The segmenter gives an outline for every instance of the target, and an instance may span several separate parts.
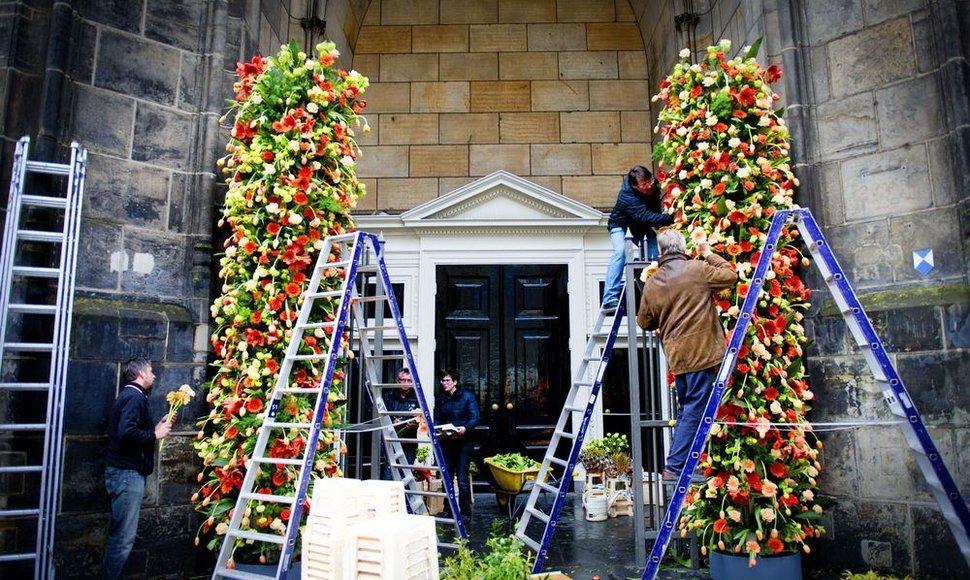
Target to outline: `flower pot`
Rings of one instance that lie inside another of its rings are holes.
[[[777,556],[757,557],[755,566],[749,568],[749,557],[745,554],[728,554],[720,552],[712,552],[710,558],[710,567],[711,575],[714,580],[802,580],[801,556],[799,552],[785,553]]]

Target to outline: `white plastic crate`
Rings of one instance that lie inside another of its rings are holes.
[[[343,580],[346,576],[344,572],[344,548],[349,528],[365,519],[369,514],[360,507],[358,488],[360,481],[351,479],[331,478],[314,480],[310,510],[302,536],[302,555],[301,580]]]
[[[407,513],[405,498],[404,487],[402,483],[397,481],[367,480],[359,482],[357,498],[361,509],[369,513],[371,517],[384,514],[402,514]]]
[[[434,519],[429,517],[404,514],[384,514],[351,526],[348,530],[347,542],[344,548],[345,560],[343,570],[347,578],[370,580],[435,580],[439,579],[437,544]]]

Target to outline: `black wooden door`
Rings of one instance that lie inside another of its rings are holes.
[[[436,370],[455,368],[461,372],[463,386],[475,390],[483,417],[476,436],[485,455],[497,452],[531,450],[531,455],[542,456],[569,389],[570,367],[568,344],[568,297],[566,291],[566,265],[476,265],[472,266],[439,266],[437,270]]]

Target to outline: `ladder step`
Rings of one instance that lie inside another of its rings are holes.
[[[21,473],[42,472],[44,468],[40,465],[32,465],[28,466],[0,466],[0,474],[11,473]]]
[[[286,542],[286,538],[283,536],[263,533],[250,531],[236,530],[228,530],[227,536],[231,535],[232,536],[257,541],[282,545]]]
[[[409,495],[428,497],[447,497],[447,493],[440,491],[409,490],[407,490],[404,492]]]
[[[369,265],[362,264],[358,266],[357,271],[359,273],[373,273],[379,271],[379,267],[375,264]]]
[[[443,548],[453,550],[458,550],[458,545],[453,543],[441,542],[439,541],[437,544],[439,548]],[[447,520],[451,523],[454,523],[454,520]],[[437,520],[439,518],[434,518]]]
[[[301,325],[300,324],[296,325],[296,328],[301,329],[318,329],[333,328],[336,324],[333,320],[328,322],[323,322],[309,323]]]
[[[307,293],[305,296],[306,299],[313,299],[328,298],[339,297],[344,294],[344,290],[337,290],[335,291],[331,291],[317,292]]]
[[[281,387],[276,389],[276,392],[281,393],[299,394],[306,395],[318,395],[322,392],[322,388],[318,387],[314,388],[292,387]]]
[[[7,350],[21,352],[53,352],[54,345],[50,343],[4,343],[3,347]]]
[[[328,353],[324,352],[318,354],[296,355],[290,357],[290,360],[320,360],[328,358]]]
[[[535,486],[543,490],[554,494],[558,494],[559,488],[549,485],[544,482],[535,481]]]
[[[16,234],[18,239],[25,241],[31,241],[44,242],[59,243],[63,242],[64,234],[60,232],[52,232],[32,230],[17,230]]]
[[[351,260],[339,260],[341,261],[329,262],[324,264],[320,264],[320,269],[336,269],[343,268],[351,264]]]
[[[550,520],[550,516],[534,508],[527,507],[526,511],[541,521],[548,524]]]
[[[357,327],[357,330],[362,332],[385,331],[393,331],[399,328],[395,325],[385,325],[383,326],[363,326]]]
[[[576,381],[572,382],[573,386],[578,386],[589,387],[594,386],[595,382],[596,381],[591,381],[584,380],[580,381]]]
[[[26,194],[21,196],[21,203],[28,206],[54,208],[64,209],[67,205],[67,198],[47,196],[31,195]]]
[[[22,304],[12,303],[8,305],[8,312],[26,314],[47,314],[52,315],[56,314],[57,309],[57,305],[35,304]]]
[[[354,299],[354,303],[370,303],[386,301],[387,297],[385,294],[381,296],[363,296],[365,297],[355,296]]]
[[[541,545],[527,536],[523,535],[517,535],[518,538],[532,550],[535,552],[539,552]]]
[[[560,459],[554,456],[553,456],[548,457],[550,463],[554,463],[564,467],[568,467],[568,461],[566,460]]]
[[[440,467],[436,465],[427,465],[405,464],[391,462],[390,465],[391,467],[400,469],[417,470],[440,471]]]
[[[29,277],[59,278],[60,274],[60,270],[56,268],[47,268],[23,266],[12,266],[12,273],[14,276]]]
[[[283,503],[291,505],[295,504],[296,500],[295,496],[285,496],[268,494],[252,493],[242,493],[241,495],[244,499],[267,502],[278,503]]]
[[[385,441],[401,443],[411,443],[413,444],[428,443],[427,439],[408,438],[396,437],[385,437],[384,439]]]
[[[573,440],[576,438],[576,434],[567,432],[566,431],[556,430],[555,432],[554,430],[554,435],[568,439]]]
[[[21,509],[19,510],[0,510],[0,519],[8,519],[21,518],[31,516],[38,516],[41,510],[37,509]]]
[[[372,355],[367,357],[368,359],[373,360],[405,360],[405,356],[402,354],[397,355]]]
[[[36,553],[20,553],[18,554],[6,554],[0,555],[0,563],[7,562],[30,560],[34,560],[37,556]]]
[[[581,406],[565,405],[564,408],[565,410],[573,412],[584,412],[588,409],[587,408],[586,406]]]
[[[265,575],[232,569],[228,569],[224,567],[218,567],[214,573],[214,577],[230,578],[244,580],[258,580],[275,579],[275,570],[273,575]]]
[[[45,431],[47,426],[44,424],[0,424],[0,432],[9,431]]]
[[[400,388],[400,384],[396,383],[371,383],[371,388],[386,389],[396,389]]]
[[[30,172],[37,173],[55,175],[70,175],[71,171],[71,166],[68,164],[60,164],[47,162],[33,161],[26,161],[26,170]]]
[[[378,414],[382,416],[395,417],[412,417],[421,413],[416,409],[412,411],[379,411]]]
[[[285,422],[267,421],[263,423],[263,426],[270,428],[281,428],[286,429],[290,428],[303,429],[308,429],[312,427],[314,423],[303,423]]]
[[[10,383],[0,383],[0,390],[23,391],[44,391],[49,389],[50,385],[47,383],[20,383],[12,382]]]
[[[438,517],[433,517],[436,523],[447,524],[453,524],[457,521],[452,518],[442,517]],[[439,546],[443,545],[440,541]]]

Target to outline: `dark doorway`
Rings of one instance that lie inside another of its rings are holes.
[[[479,400],[482,418],[476,434],[483,455],[512,451],[525,452],[540,459],[547,446],[569,389],[570,372],[567,278],[567,265],[490,265],[456,266],[437,266],[436,331],[436,371],[447,368],[459,369],[463,386],[473,389]]]

